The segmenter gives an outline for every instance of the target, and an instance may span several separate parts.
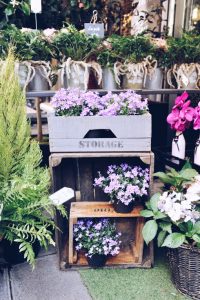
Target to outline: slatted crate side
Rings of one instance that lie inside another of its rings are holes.
[[[51,154],[50,163],[53,181],[53,191],[56,191],[65,186],[70,187],[76,191],[76,195],[79,195],[76,200],[77,201],[83,200],[81,198],[82,194],[84,201],[107,201],[110,199],[103,192],[93,187],[94,179],[97,175],[98,170],[102,172],[102,174],[106,175],[107,166],[113,164],[118,164],[125,162],[133,166],[138,164],[145,167],[151,162],[151,173],[153,173],[153,164],[154,158],[152,153],[120,153],[119,156],[113,153],[109,154],[103,153],[100,154],[96,153],[84,155],[80,153],[73,154],[69,153],[63,153],[61,154]],[[56,223],[62,231],[57,231],[57,242],[60,265],[63,270],[68,266],[68,236],[69,234],[68,221],[62,219],[60,215],[57,214]],[[140,266],[149,267],[150,265],[150,261],[149,247],[145,255],[146,259],[144,263]],[[69,213],[69,203],[66,207]],[[145,164],[141,161],[142,158],[145,162]],[[87,195],[91,195],[90,199]],[[141,156],[141,159],[138,156]]]
[[[49,138],[50,148],[51,152],[99,152],[103,151],[108,152],[135,151],[151,151],[151,115],[148,113],[143,115],[103,117],[94,116],[88,117],[78,117],[56,116],[53,114],[48,115]],[[100,136],[100,138],[86,138],[88,133],[97,130],[101,130],[110,131],[113,137],[105,136]]]

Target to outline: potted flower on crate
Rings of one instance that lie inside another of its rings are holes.
[[[61,71],[59,75],[62,87],[74,88],[78,88],[82,90],[87,90],[89,81],[90,73],[91,69],[94,73],[95,72],[98,83],[100,85],[102,78],[102,70],[99,64],[90,57],[101,42],[96,36],[88,36],[84,33],[79,31],[73,26],[67,26],[69,27],[60,30],[53,40],[53,44],[55,51],[55,57],[61,64]]]
[[[146,223],[143,229],[143,235],[144,239],[147,244],[157,236],[158,246],[168,248],[169,263],[172,275],[172,280],[175,285],[182,293],[186,294],[194,299],[199,299],[200,290],[199,286],[200,276],[198,267],[200,263],[200,181],[200,177],[196,171],[190,167],[187,163],[179,173],[173,169],[167,173],[159,172],[155,174],[165,185],[165,190],[162,194],[160,193],[155,194],[146,204],[146,209],[141,212],[141,215],[149,219]]]
[[[114,165],[109,166],[107,172],[107,177],[102,176],[102,175],[99,171],[98,178],[95,178],[94,186],[102,188],[105,193],[109,195],[111,203],[113,203],[114,210],[119,213],[127,213],[132,211],[134,206],[141,202],[142,197],[148,195],[149,181],[149,168],[143,169],[138,166],[132,167],[125,163],[118,166]]]
[[[153,46],[150,42],[149,38],[145,36],[140,35],[138,36],[132,36],[117,38],[113,38],[112,42],[112,46],[116,54],[123,58],[122,62],[117,61],[115,64],[115,72],[118,85],[122,82],[120,80],[120,76],[123,76],[122,88],[127,89],[140,89],[145,87],[146,79],[147,75],[153,74],[157,66],[157,61],[151,57],[151,53],[153,48]]]
[[[115,256],[119,254],[121,241],[120,240],[121,233],[117,232],[115,224],[110,222],[109,219],[84,219],[78,221],[74,226],[74,236],[76,247],[77,252],[83,251],[87,259],[89,266],[96,268],[103,267],[106,263],[108,256]]]
[[[150,151],[151,147],[151,116],[148,112],[148,108],[147,99],[144,99],[133,91],[128,91],[117,94],[109,92],[101,97],[96,93],[90,91],[86,92],[76,90],[68,90],[60,89],[50,101],[55,111],[48,115],[50,151],[54,152],[71,151],[71,152],[110,151],[120,152],[123,148],[126,151]],[[100,136],[95,139],[89,138],[88,135],[92,131],[109,131],[110,135],[106,135],[107,138]]]
[[[192,32],[188,32],[183,34],[181,38],[176,38],[172,37],[167,40],[168,47],[166,59],[167,59],[169,69],[167,75],[167,80],[169,85],[174,88],[193,89],[199,88],[200,64],[200,36]]]

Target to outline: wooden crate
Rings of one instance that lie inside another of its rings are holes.
[[[100,116],[78,117],[55,116],[52,112],[48,117],[49,138],[50,150],[52,153],[59,152],[111,152],[134,151],[146,152],[151,151],[151,115],[148,113],[142,115],[122,116]],[[88,133],[95,130],[106,130],[107,135],[110,133],[113,137],[105,137],[100,136],[100,138],[87,138]]]
[[[78,218],[116,218],[114,219],[123,218],[136,218],[136,223],[133,229],[130,233],[130,238],[129,238],[122,242],[122,246],[119,255],[112,257],[107,260],[106,266],[111,266],[116,265],[134,267],[141,266],[143,259],[143,253],[144,241],[142,237],[142,231],[144,224],[144,219],[140,216],[140,212],[143,208],[142,206],[138,206],[133,209],[132,212],[125,214],[116,213],[114,210],[112,205],[107,202],[80,202],[76,203],[72,203],[70,212],[69,227],[69,264],[76,266],[88,266],[87,260],[84,254],[78,253],[74,250],[73,239],[73,227],[77,222]],[[128,230],[126,228],[126,236]]]
[[[149,166],[150,170],[150,178],[151,176],[150,187],[152,184],[152,176],[154,169],[154,154],[151,152],[142,153],[142,152],[135,153],[137,152],[106,153],[102,152],[103,153],[57,153],[51,154],[49,163],[52,175],[52,185],[53,189],[52,192],[55,192],[64,186],[69,187],[75,190],[75,197],[71,202],[86,201],[102,202],[109,201],[109,199],[105,193],[101,189],[97,187],[94,188],[93,183],[98,171],[101,171],[104,175],[108,165],[115,164],[119,164],[125,162],[133,166],[136,165]],[[68,220],[64,219],[57,212],[56,219],[56,224],[62,230],[56,232],[56,240],[60,267],[62,270],[66,270],[71,267],[69,263],[69,231]],[[137,265],[139,267],[150,267],[153,262],[153,254],[152,247],[146,247],[145,245],[144,250],[143,259],[142,263]],[[121,222],[121,227],[125,222],[127,227],[132,222],[134,227],[135,218],[122,219],[118,218],[118,221]],[[66,203],[66,208],[70,217],[70,203]],[[77,266],[73,266],[72,268],[77,268]]]

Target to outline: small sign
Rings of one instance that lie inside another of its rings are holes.
[[[65,187],[61,189],[56,192],[49,197],[51,201],[52,201],[54,205],[60,205],[74,198],[74,190],[70,188]]]
[[[95,35],[100,38],[104,38],[104,24],[102,23],[86,23],[84,24],[85,32],[86,34],[91,35]]]
[[[40,0],[31,0],[30,5],[31,3],[31,11],[36,14],[41,13],[42,11],[42,1]]]

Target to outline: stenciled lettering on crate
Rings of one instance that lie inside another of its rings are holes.
[[[151,115],[148,113],[142,115],[102,117],[98,116],[77,117],[57,116],[53,114],[48,115],[49,138],[50,150],[52,152],[110,152],[133,151],[137,151],[146,152],[151,151],[151,137],[152,133],[151,120]],[[110,132],[111,136],[106,137],[104,136],[94,137],[88,138],[88,132],[101,131]]]

